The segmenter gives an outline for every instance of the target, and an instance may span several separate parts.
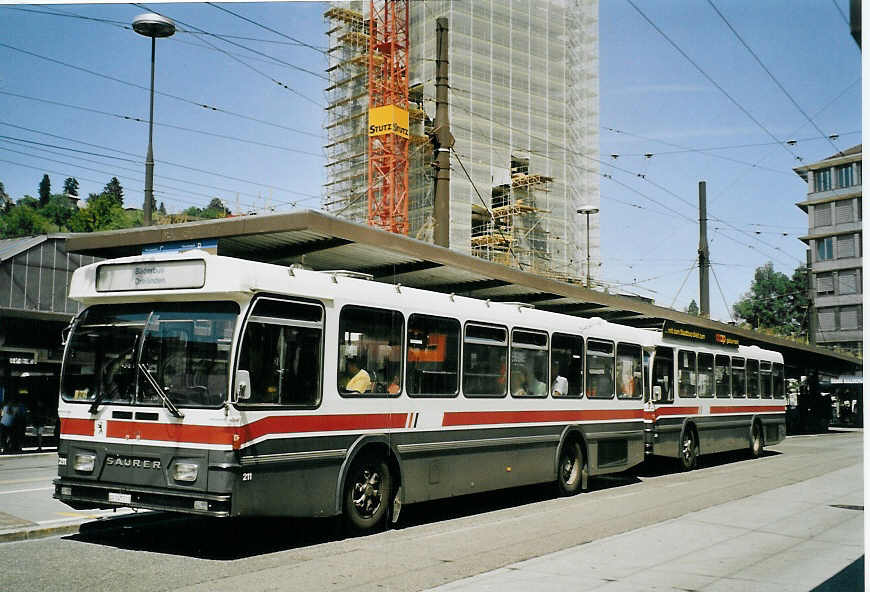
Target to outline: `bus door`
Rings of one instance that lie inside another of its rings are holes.
[[[673,407],[675,386],[674,375],[674,354],[672,348],[657,346],[652,357],[652,365],[650,373],[650,396],[654,413],[654,444],[657,454],[670,454],[678,443],[681,420],[659,410],[660,406],[668,408]]]

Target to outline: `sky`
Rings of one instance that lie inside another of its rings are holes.
[[[698,182],[706,181],[712,270],[710,296],[712,318],[729,322],[731,306],[749,289],[755,269],[768,262],[788,276],[805,260],[807,216],[794,204],[805,199],[807,184],[792,170],[861,143],[861,51],[848,33],[848,0],[601,0],[599,10],[601,277],[611,292],[636,294],[681,310],[698,297]],[[174,19],[179,31],[171,38],[157,40],[155,120],[155,198],[172,212],[221,197],[232,211],[319,209],[325,176],[323,168],[326,27],[323,3],[294,3],[1,5],[0,15],[0,180],[13,198],[37,194],[42,174],[49,174],[54,192],[60,192],[65,177],[77,177],[81,195],[100,191],[113,175],[121,179],[127,206],[141,206],[147,133],[150,39],[135,34],[129,25],[137,15],[151,10]]]

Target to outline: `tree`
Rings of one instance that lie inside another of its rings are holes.
[[[230,212],[219,198],[213,198],[206,208],[200,208],[193,206],[184,210],[184,214],[193,218],[210,219],[223,218],[227,216]]]
[[[77,180],[73,177],[67,177],[64,182],[64,193],[68,195],[77,197],[79,184]]]
[[[735,315],[748,323],[754,328],[764,328],[782,335],[800,336],[806,333],[807,319],[806,268],[802,266],[798,267],[791,278],[780,272],[774,271],[772,262],[767,263],[756,269],[750,289],[733,307]]]
[[[693,298],[688,305],[685,310],[686,313],[691,315],[698,316],[700,315],[699,307],[696,301]]]
[[[51,196],[50,201],[40,210],[40,214],[50,222],[56,225],[59,230],[63,230],[74,213],[74,209],[66,195],[56,194]]]
[[[11,238],[43,234],[50,231],[50,223],[36,211],[36,209],[27,205],[19,205],[13,208],[0,219],[0,238]]]
[[[39,208],[40,204],[39,205],[39,200],[29,195],[25,195],[25,196],[19,199],[17,203],[20,206],[26,206],[31,208],[35,210]]]
[[[113,177],[106,185],[102,193],[109,195],[119,207],[123,207],[123,189],[117,177]]]
[[[89,232],[124,228],[132,226],[132,222],[118,203],[113,195],[106,193],[100,194],[91,194],[88,199],[86,207],[75,211],[69,220],[68,226],[71,231],[78,232]]]
[[[45,206],[50,199],[51,195],[51,185],[49,176],[45,173],[39,185],[39,206]]]
[[[5,188],[2,182],[0,182],[0,213],[5,213],[9,211],[14,205],[12,200],[10,196],[6,193]]]
[[[164,203],[161,201],[159,205],[158,212],[159,214],[164,216],[168,214],[167,213]]]

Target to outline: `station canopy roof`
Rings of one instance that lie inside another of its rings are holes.
[[[665,320],[706,330],[731,334],[744,345],[754,345],[783,352],[787,366],[799,368],[816,368],[829,374],[852,373],[861,368],[861,361],[855,357],[706,319],[652,304],[644,299],[609,294],[494,263],[401,235],[395,234],[310,210],[270,215],[255,215],[171,225],[72,235],[66,240],[70,252],[111,258],[141,254],[143,249],[169,243],[209,241],[217,246],[217,254],[283,265],[298,263],[315,270],[348,270],[370,274],[377,281],[496,301],[533,304],[537,308],[581,317],[600,317],[613,323],[660,330]]]

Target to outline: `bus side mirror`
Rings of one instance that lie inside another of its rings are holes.
[[[658,402],[662,400],[662,390],[661,386],[658,386],[658,385],[653,387],[653,400],[654,402]]]
[[[236,389],[237,400],[247,400],[251,398],[250,379],[250,375],[248,370],[237,370]]]

